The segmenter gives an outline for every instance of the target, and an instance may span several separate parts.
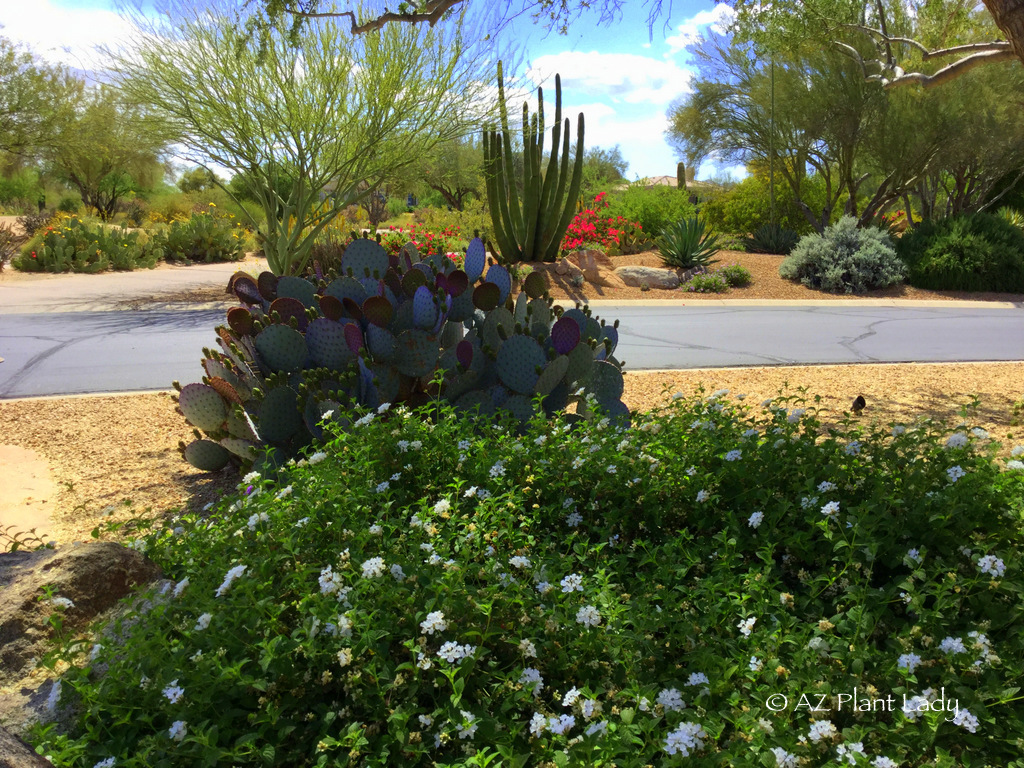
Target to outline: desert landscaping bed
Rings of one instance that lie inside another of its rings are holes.
[[[3,443],[37,451],[48,462],[58,494],[49,501],[53,522],[45,538],[62,542],[89,540],[92,530],[102,523],[124,521],[136,515],[170,515],[182,508],[199,509],[235,487],[237,473],[202,473],[186,464],[177,453],[178,440],[190,440],[191,430],[176,411],[170,392],[145,394],[0,401],[0,421],[4,426]],[[809,400],[817,393],[824,423],[840,421],[856,395],[863,394],[868,404],[860,418],[865,422],[911,422],[924,416],[954,425],[960,422],[959,408],[977,394],[982,404],[969,418],[971,426],[981,426],[1002,443],[1004,455],[1024,437],[1024,428],[1014,423],[1014,404],[1022,397],[1024,362],[1007,363],[876,365],[720,369],[626,373],[624,401],[633,410],[655,408],[677,391],[691,395],[701,384],[708,393],[723,388],[746,396],[753,407],[788,386],[789,393],[806,386]]]

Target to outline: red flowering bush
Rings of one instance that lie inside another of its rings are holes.
[[[402,246],[409,242],[414,243],[421,256],[436,254],[448,255],[457,265],[461,266],[468,240],[462,233],[461,226],[447,227],[439,231],[432,231],[414,224],[409,228],[393,227],[381,231],[381,243],[390,255],[396,255]]]
[[[631,222],[622,216],[612,217],[601,213],[610,206],[605,199],[606,193],[601,191],[594,199],[592,207],[583,210],[576,214],[570,223],[562,242],[563,253],[582,247],[598,245],[610,253],[617,254],[622,253],[626,254],[639,252],[646,244],[646,235],[638,222]]]

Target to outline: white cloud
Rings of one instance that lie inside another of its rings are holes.
[[[699,12],[677,27],[677,34],[668,37],[665,41],[670,50],[669,55],[677,53],[698,42],[702,39],[702,28],[708,28],[716,34],[724,34],[735,19],[736,14],[734,9],[727,5],[720,3],[710,10]]]
[[[568,51],[560,53],[541,56],[535,60],[526,75],[535,83],[547,83],[552,88],[554,73],[560,73],[564,99],[569,94],[578,97],[607,98],[617,103],[657,105],[659,109],[665,109],[672,100],[689,91],[693,73],[672,63],[651,57],[632,54]]]
[[[13,41],[27,45],[35,54],[52,63],[59,63],[86,70],[99,70],[104,68],[103,58],[96,48],[103,45],[114,47],[138,32],[130,23],[114,11],[101,8],[60,8],[50,0],[31,0],[20,2],[11,1],[0,4],[0,35]]]

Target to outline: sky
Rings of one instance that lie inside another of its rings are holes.
[[[647,19],[648,9],[636,0],[622,2],[622,18],[610,25],[597,25],[597,12],[589,12],[570,24],[567,36],[550,33],[524,15],[512,21],[499,33],[517,42],[524,49],[527,79],[535,83],[545,83],[545,102],[551,105],[553,73],[561,74],[563,115],[569,115],[575,132],[575,115],[582,110],[586,119],[585,145],[609,149],[617,145],[629,164],[628,179],[662,175],[675,175],[678,159],[664,139],[669,105],[689,92],[693,73],[687,48],[710,28],[718,29],[731,18],[729,7],[709,0],[675,0],[667,25],[662,17],[650,31]],[[24,44],[42,58],[87,70],[102,69],[102,57],[93,49],[98,45],[112,45],[132,34],[132,27],[114,11],[114,0],[6,0],[0,4],[0,35]],[[722,174],[743,175],[742,167],[724,169],[707,164],[698,169],[698,179]]]

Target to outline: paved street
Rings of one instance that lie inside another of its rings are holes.
[[[682,306],[601,306],[594,311],[603,319],[620,319],[620,344],[617,354],[630,370],[830,363],[996,361],[1024,360],[1024,308],[1004,306],[855,306],[836,302],[807,306],[690,305]],[[201,348],[215,345],[214,327],[224,321],[223,309],[161,310],[0,314],[0,399],[47,395],[167,389],[174,378],[186,383],[201,379]]]

